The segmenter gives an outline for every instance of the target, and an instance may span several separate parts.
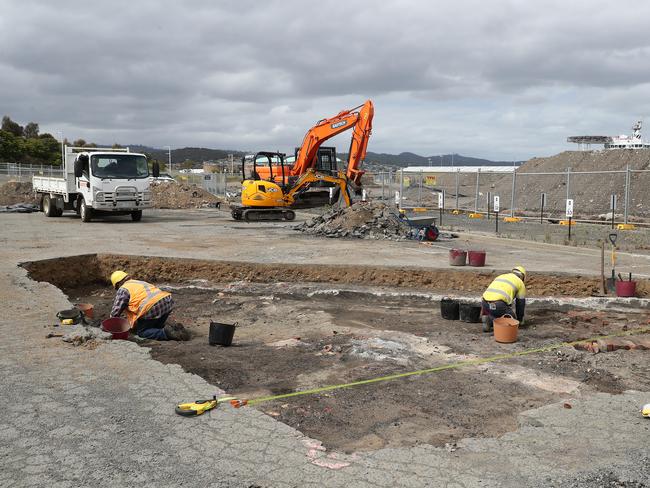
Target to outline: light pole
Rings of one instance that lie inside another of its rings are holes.
[[[171,146],[165,146],[163,147],[168,149],[168,163],[170,176],[174,177],[173,176],[172,174],[172,170],[171,151]]]
[[[64,143],[63,132],[61,131],[57,131],[58,135],[59,134],[61,142],[61,154],[62,158],[61,167],[64,168],[65,162],[65,154]]]

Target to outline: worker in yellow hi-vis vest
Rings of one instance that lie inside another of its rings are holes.
[[[527,273],[523,266],[516,266],[511,272],[497,276],[490,284],[482,295],[483,319],[483,331],[488,332],[492,330],[493,326],[493,319],[506,315],[510,315],[519,320],[521,326],[524,321],[526,290],[525,283]],[[515,310],[511,307],[515,304]]]
[[[110,317],[118,317],[124,312],[134,332],[141,337],[156,340],[189,340],[189,333],[181,324],[171,323],[165,324],[174,307],[174,303],[170,293],[166,292],[147,282],[132,279],[125,271],[117,270],[111,274],[110,280],[117,292],[111,312]]]

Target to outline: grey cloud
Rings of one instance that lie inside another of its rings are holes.
[[[481,156],[522,158],[564,147],[563,127],[603,133],[627,131],[631,120],[648,113],[649,106],[638,98],[650,76],[650,48],[646,22],[650,6],[630,1],[527,2],[519,1],[485,2],[462,0],[452,2],[386,1],[322,1],[317,4],[294,0],[221,2],[177,1],[51,2],[4,0],[0,20],[0,108],[19,121],[37,120],[45,130],[63,130],[71,136],[106,141],[119,137],[122,142],[262,149],[269,147],[290,150],[316,120],[372,98],[376,104],[375,132],[369,148],[380,152],[418,151],[427,154],[453,151]],[[347,149],[347,136],[342,136],[341,149]]]

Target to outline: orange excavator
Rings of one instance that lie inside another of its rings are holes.
[[[232,217],[237,220],[292,220],[296,215],[289,207],[295,205],[297,197],[304,193],[312,186],[322,184],[338,187],[346,205],[350,205],[349,187],[358,192],[361,186],[361,178],[364,173],[360,168],[365,156],[369,138],[371,134],[374,109],[372,101],[368,100],[364,104],[349,110],[341,111],[334,117],[317,122],[306,134],[301,147],[297,150],[295,163],[290,166],[285,163],[285,154],[264,152],[258,153],[252,158],[251,164],[242,159],[242,170],[243,174],[241,204],[231,206]],[[319,150],[325,141],[349,129],[353,129],[346,170],[328,174],[318,171]]]

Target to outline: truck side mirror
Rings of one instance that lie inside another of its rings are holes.
[[[84,164],[82,159],[80,158],[82,157],[77,157],[74,162],[74,174],[76,178],[82,177],[83,173]]]
[[[152,173],[155,178],[158,178],[160,175],[160,166],[158,161],[154,161],[152,165]]]

